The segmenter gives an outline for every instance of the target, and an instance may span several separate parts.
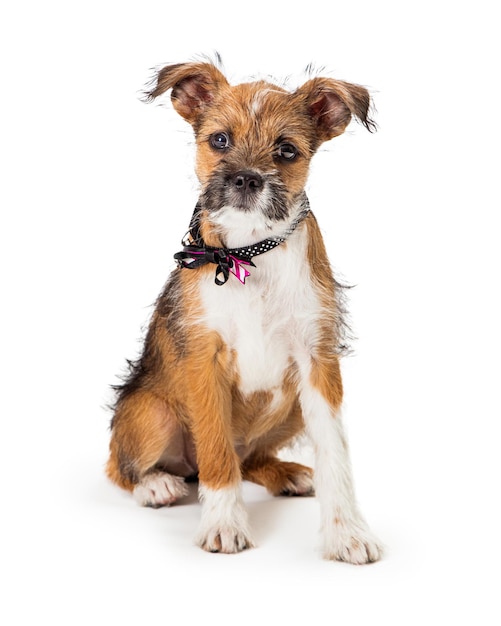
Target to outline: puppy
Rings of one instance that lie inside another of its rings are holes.
[[[343,323],[338,286],[332,274],[317,222],[310,209],[304,189],[312,156],[322,143],[342,134],[353,116],[371,131],[375,127],[368,115],[370,96],[364,87],[328,78],[314,77],[292,93],[265,80],[231,86],[218,67],[207,61],[164,66],[145,98],[151,101],[170,89],[173,107],[193,128],[196,140],[196,169],[201,191],[182,250],[175,254],[177,264],[156,304],[141,356],[118,391],[111,427],[110,456],[106,472],[113,482],[132,493],[141,506],[169,506],[187,494],[186,480],[198,478],[202,509],[196,544],[210,552],[235,553],[254,546],[241,493],[242,479],[261,484],[273,495],[317,495],[321,509],[324,558],[360,564],[379,560],[382,550],[357,508],[341,414],[343,392],[339,361],[343,338]],[[280,460],[276,453],[304,431],[310,436],[315,453],[315,473],[304,465]]]

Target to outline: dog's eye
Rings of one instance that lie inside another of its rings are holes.
[[[278,156],[283,159],[290,161],[296,158],[298,152],[295,146],[289,143],[285,143],[280,145],[277,152]]]
[[[212,147],[218,150],[222,150],[229,147],[230,143],[229,136],[225,133],[219,132],[221,133],[215,133],[211,136],[209,140]]]

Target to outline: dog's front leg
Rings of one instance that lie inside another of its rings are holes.
[[[334,355],[323,359],[314,359],[303,371],[300,399],[307,430],[314,447],[315,455],[315,491],[320,503],[323,541],[323,553],[325,558],[359,564],[376,561],[381,557],[382,549],[378,541],[371,533],[357,506],[354,493],[350,461],[341,419],[342,386],[338,360]]]
[[[228,350],[218,335],[214,333],[199,340],[196,356],[192,361],[187,372],[187,381],[189,388],[187,403],[191,418],[191,426],[196,447],[199,476],[199,493],[202,504],[202,513],[200,526],[196,538],[196,543],[205,550],[212,552],[235,553],[253,546],[248,528],[247,513],[244,507],[241,494],[241,477],[240,462],[234,447],[231,425],[231,382]]]

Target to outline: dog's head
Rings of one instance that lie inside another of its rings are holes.
[[[375,125],[368,116],[370,97],[366,89],[360,86],[328,78],[314,77],[292,93],[272,83],[259,81],[232,86],[213,63],[200,62],[166,66],[159,71],[154,87],[145,95],[150,101],[170,89],[174,108],[194,129],[197,147],[196,172],[202,187],[201,202],[207,213],[221,212],[226,206],[241,213],[259,214],[268,222],[276,222],[287,219],[303,193],[311,158],[322,143],[343,133],[353,115],[371,131]]]

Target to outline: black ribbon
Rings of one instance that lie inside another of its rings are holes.
[[[218,248],[206,246],[186,245],[183,250],[175,254],[174,257],[180,267],[191,269],[195,269],[201,266],[211,263],[216,265],[215,283],[220,286],[226,283],[229,277],[230,270],[234,264],[232,256],[253,266],[255,266],[249,257],[245,257],[241,255],[236,255],[233,251],[230,256],[230,251],[224,248]]]

